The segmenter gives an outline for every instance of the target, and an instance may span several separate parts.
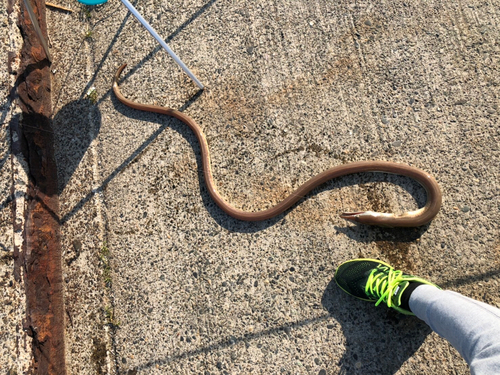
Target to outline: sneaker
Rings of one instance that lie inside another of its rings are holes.
[[[408,308],[402,308],[402,296],[404,292],[412,282],[422,284],[432,285],[439,288],[438,286],[424,279],[406,274],[381,261],[373,259],[354,259],[346,262],[340,265],[337,270],[334,277],[336,282],[341,289],[347,293],[359,299],[367,301],[374,302],[376,306],[383,302],[390,308],[392,308],[403,314],[410,315],[414,315]]]

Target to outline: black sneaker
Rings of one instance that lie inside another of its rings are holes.
[[[414,276],[406,274],[381,261],[373,259],[354,259],[341,264],[338,268],[335,274],[335,280],[339,287],[347,293],[359,299],[372,302],[377,306],[382,302],[386,303],[388,307],[396,310],[401,313],[408,315],[414,315],[410,310],[401,307],[401,296],[411,282],[431,285],[439,288],[438,286],[424,279]]]

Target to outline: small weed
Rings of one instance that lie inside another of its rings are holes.
[[[115,319],[114,308],[110,306],[106,306],[108,307],[105,307],[104,311],[107,322],[111,327],[112,328],[119,328],[120,324],[120,322]]]
[[[112,277],[110,261],[110,251],[108,247],[106,242],[104,242],[101,247],[99,254],[99,260],[101,264],[103,271],[103,280],[106,288],[110,288],[112,281]],[[105,319],[106,317],[106,323],[113,329],[119,328],[120,324],[115,318],[114,307],[110,306],[106,306],[104,309]]]
[[[102,257],[109,257],[110,252],[106,242],[104,242],[101,248],[101,251],[100,254],[102,260]],[[94,89],[95,91],[95,88]]]
[[[109,266],[108,266],[104,268],[103,274],[104,282],[106,286],[110,286],[112,281],[111,276],[111,270]]]
[[[110,286],[111,282],[112,282],[111,273],[110,259],[109,258],[110,252],[106,242],[104,242],[101,248],[99,255],[99,259],[102,265],[103,269],[103,276],[104,282],[106,286]]]
[[[86,95],[89,100],[92,104],[94,104],[96,103],[98,98],[98,94],[96,89],[95,87],[91,87],[87,92]],[[105,244],[102,246],[106,246]]]
[[[104,310],[106,318],[109,321],[113,319],[114,312],[113,311],[112,307],[108,306],[104,308]]]
[[[93,38],[93,31],[91,29],[87,29],[84,34],[84,38],[89,40]]]
[[[91,18],[91,13],[90,8],[91,10],[90,6],[86,6],[83,11],[84,13],[85,19],[90,20]]]

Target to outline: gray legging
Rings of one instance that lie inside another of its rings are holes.
[[[449,341],[458,351],[470,366],[471,374],[475,375],[484,374],[500,374],[500,310],[484,303],[469,298],[454,292],[441,290],[429,285],[421,285],[414,290],[410,296],[409,305],[412,312],[419,318],[423,320],[437,333]]]

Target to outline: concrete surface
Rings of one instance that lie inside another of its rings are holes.
[[[22,38],[17,25],[18,6],[14,8],[9,14],[7,2],[3,0],[0,4],[0,49],[3,63],[3,67],[0,71],[0,247],[0,363],[1,373],[10,374],[21,374],[28,370],[31,359],[31,339],[24,333],[23,322],[26,315],[26,298],[24,284],[19,268],[14,262],[22,249],[23,237],[25,193],[28,179],[25,160],[18,154],[20,137],[17,124],[21,110],[13,102],[9,92],[14,86],[16,77],[13,73],[19,64],[19,60],[8,53],[20,50],[22,43]],[[9,64],[13,71],[6,69]],[[11,65],[7,62],[12,57]]]
[[[69,374],[384,374],[469,373],[466,365],[453,348],[417,320],[345,296],[331,280],[339,263],[358,256],[376,257],[469,296],[500,307],[499,169],[499,8],[499,1],[333,2],[321,1],[152,1],[137,2],[137,8],[208,88],[202,94],[118,1],[91,8],[60,2],[77,10],[73,13],[47,10],[52,55],[54,126],[60,191],[66,310],[67,361]],[[214,176],[222,195],[236,207],[255,211],[273,204],[310,177],[330,167],[355,160],[388,160],[406,163],[429,171],[441,183],[444,199],[443,208],[434,221],[423,229],[393,230],[353,226],[337,217],[340,212],[361,209],[404,211],[426,201],[424,191],[407,178],[374,174],[352,176],[329,182],[283,216],[259,224],[234,221],[215,206],[206,192],[199,169],[199,145],[184,124],[164,116],[132,110],[119,103],[110,91],[115,68],[127,61],[122,90],[132,100],[180,108],[203,126],[211,148]],[[10,245],[13,237],[5,230],[1,240]],[[6,162],[0,173],[9,176]],[[9,349],[2,349],[3,362]]]

